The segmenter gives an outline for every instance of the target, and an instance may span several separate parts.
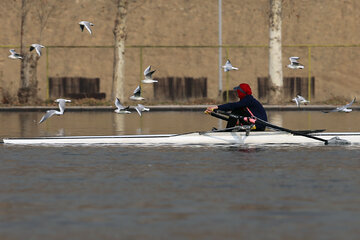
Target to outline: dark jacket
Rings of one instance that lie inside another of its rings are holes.
[[[249,108],[253,115],[265,121],[267,121],[267,115],[265,110],[261,103],[255,99],[252,95],[248,95],[244,97],[244,98],[237,102],[234,102],[221,105],[218,106],[218,109],[224,111],[235,111],[240,109]],[[259,131],[261,129],[265,129],[265,126],[256,123],[256,127]],[[251,116],[251,113],[247,113],[249,114],[245,116]],[[246,112],[248,112],[247,109]]]

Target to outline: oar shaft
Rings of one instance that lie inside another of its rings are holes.
[[[325,145],[328,145],[328,140],[324,139],[298,132],[288,129],[278,126],[272,124],[259,118],[254,117],[252,118],[247,117],[239,116],[229,113],[223,111],[215,110],[218,112],[218,113],[214,113],[215,114],[219,116],[221,116],[220,114],[217,114],[220,113],[228,116],[231,117],[239,119],[242,119],[249,122],[253,123],[257,122],[258,123],[274,129],[287,132],[292,134],[301,136],[311,138],[315,140],[321,141],[325,143]],[[224,117],[222,116],[223,118],[226,118]],[[213,111],[211,114],[212,115]]]
[[[262,120],[258,118],[256,118],[256,121],[269,127],[275,129],[282,131],[288,132],[292,134],[306,137],[314,139],[319,141],[323,141],[325,144],[326,145],[328,144],[328,140],[320,138],[310,135],[305,134],[300,132],[297,132],[292,130],[277,126]]]

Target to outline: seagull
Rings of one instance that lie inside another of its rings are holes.
[[[302,69],[305,67],[298,62],[299,57],[294,56],[289,58],[290,62],[290,64],[286,66],[289,68],[294,69]]]
[[[30,51],[34,50],[35,49],[38,55],[41,56],[41,48],[44,48],[44,46],[39,44],[32,44],[30,47]]]
[[[130,114],[131,112],[129,110],[129,106],[127,107],[125,107],[121,104],[119,99],[117,98],[116,98],[115,102],[115,106],[118,108],[114,111],[117,113],[122,114]]]
[[[293,101],[298,105],[296,106],[300,107],[301,103],[305,104],[305,105],[310,102],[303,97],[299,95],[296,96],[296,97],[291,100]]]
[[[90,26],[94,26],[94,24],[87,21],[83,21],[79,22],[79,23],[82,33],[84,29],[84,27],[88,30],[91,35],[92,33],[92,29],[91,31]]]
[[[233,70],[238,70],[238,68],[232,66],[231,62],[229,61],[231,60],[227,60],[226,64],[223,66],[221,67],[224,68],[224,72],[227,72]]]
[[[46,111],[45,115],[42,117],[39,123],[40,124],[49,118],[54,115],[63,115],[65,110],[65,103],[67,102],[71,102],[71,100],[63,99],[57,99],[54,101],[59,103],[59,107],[60,111],[54,110],[50,110]]]
[[[150,109],[145,107],[144,105],[140,104],[138,104],[135,108],[139,115],[141,116],[143,114],[140,112],[145,111],[149,111]]]
[[[356,99],[356,96],[351,102],[343,106],[335,108],[335,109],[328,111],[323,111],[324,113],[335,112],[344,112],[348,113],[352,111],[352,109],[347,108],[351,106],[352,106],[353,102],[354,103]]]
[[[145,69],[144,73],[145,79],[141,81],[144,83],[154,83],[159,81],[157,80],[152,79],[152,75],[156,70],[151,71],[151,66],[149,66]]]
[[[130,97],[131,101],[132,100],[140,101],[145,99],[142,97],[141,96],[141,88],[139,85],[134,91],[133,96]]]
[[[10,58],[13,59],[23,59],[23,58],[20,54],[16,53],[14,49],[13,49],[8,50],[10,51],[11,55],[7,56]]]

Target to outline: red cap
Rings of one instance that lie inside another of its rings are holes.
[[[252,93],[252,91],[249,85],[245,83],[243,83],[233,89],[236,90],[237,90],[238,95],[241,100],[243,98],[247,95],[251,95]]]

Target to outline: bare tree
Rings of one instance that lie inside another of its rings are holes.
[[[270,9],[269,41],[269,83],[270,83],[268,103],[281,103],[283,100],[283,83],[282,60],[282,51],[281,28],[282,21],[281,17],[282,5],[282,0],[270,0]]]
[[[30,53],[24,43],[24,30],[26,23],[26,18],[30,9],[30,0],[22,0],[21,13],[21,28],[20,35],[21,54],[23,55],[23,59],[21,63],[20,78],[21,83],[18,92],[18,98],[20,103],[35,103],[38,101],[37,92],[38,85],[37,74],[37,65],[40,58],[35,51]],[[39,23],[39,36],[37,40],[37,44],[41,42],[43,35],[43,31],[45,28],[49,18],[54,12],[56,8],[56,2],[55,0],[50,3],[46,0],[38,0],[34,1],[31,1],[31,5],[36,6],[35,16]]]
[[[58,2],[53,0],[52,3],[50,1],[46,0],[37,0],[36,3],[36,12],[35,14],[40,24],[40,28],[39,37],[40,41],[42,38],[43,30],[44,30],[48,22],[48,20],[50,16],[55,15],[59,12],[61,12],[64,7],[64,3],[62,2]]]
[[[128,10],[128,0],[116,0],[116,7],[117,11],[115,20],[114,31],[113,29],[114,37],[114,62],[113,79],[113,83],[112,98],[117,97],[123,100],[124,96],[123,86],[125,81],[125,41],[127,36],[126,27],[126,17]]]
[[[34,79],[29,79],[31,78],[27,77],[33,75],[32,70],[34,67],[34,63],[37,64],[37,60],[34,60],[33,55],[27,53],[26,48],[25,50],[24,36],[26,21],[30,9],[30,5],[28,0],[21,0],[20,17],[21,18],[20,23],[20,42],[21,54],[23,58],[21,62],[20,75],[20,87],[18,91],[18,98],[20,103],[26,103],[35,95],[36,97],[37,82],[35,78],[35,84],[36,86],[35,91],[31,89],[31,85],[34,85]]]

